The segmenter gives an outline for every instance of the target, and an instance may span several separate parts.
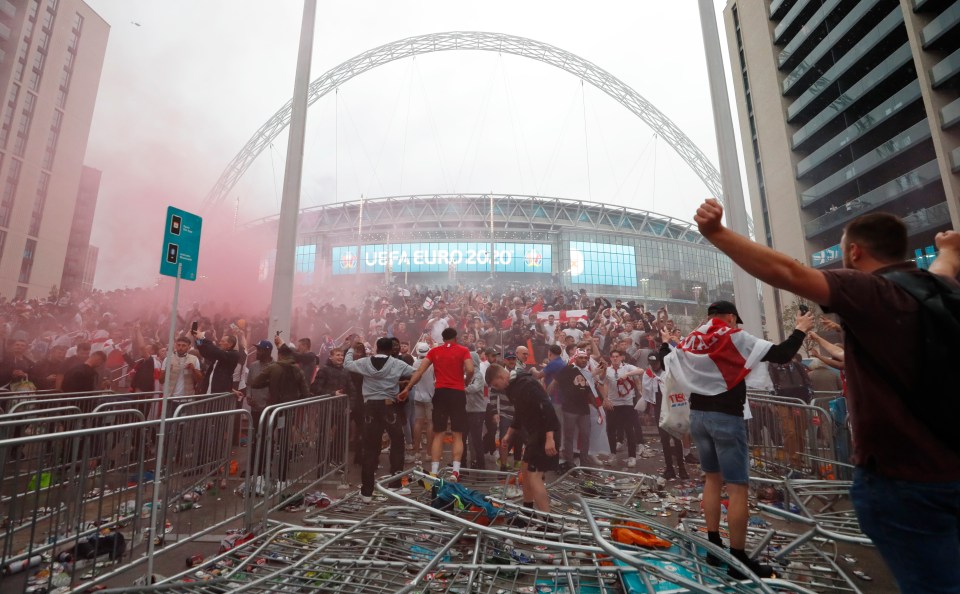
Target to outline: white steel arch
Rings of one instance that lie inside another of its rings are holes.
[[[400,59],[433,52],[460,50],[474,50],[504,53],[530,58],[554,66],[572,74],[591,84],[617,101],[650,126],[658,136],[662,137],[696,174],[714,197],[721,198],[723,194],[718,171],[702,152],[670,119],[636,91],[618,78],[587,60],[557,47],[527,38],[490,32],[444,32],[411,37],[386,44],[359,54],[328,71],[311,83],[308,92],[308,106],[347,81],[378,66]],[[291,102],[289,101],[256,131],[243,148],[230,162],[205,198],[202,207],[206,208],[220,204],[252,163],[289,124],[291,113]]]

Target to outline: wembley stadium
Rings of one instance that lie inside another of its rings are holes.
[[[711,246],[690,223],[647,211],[579,200],[523,195],[487,194],[437,194],[387,197],[352,201],[303,209],[300,214],[296,258],[297,285],[305,289],[312,286],[329,288],[363,279],[378,282],[441,285],[482,282],[493,277],[501,281],[560,285],[586,289],[590,293],[654,302],[692,304],[733,297],[731,261]],[[276,216],[250,222],[249,227],[276,227]],[[268,278],[272,260],[268,255],[261,264],[261,279]]]

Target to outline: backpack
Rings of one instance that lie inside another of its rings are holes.
[[[918,385],[921,397],[900,385],[894,384],[910,412],[928,428],[933,435],[955,452],[960,453],[960,433],[956,429],[956,420],[960,415],[960,400],[956,392],[956,373],[952,371],[960,360],[960,343],[957,339],[960,335],[960,288],[937,275],[926,271],[910,272],[896,271],[882,275],[905,291],[920,303],[920,327],[923,341],[920,346],[921,367]]]

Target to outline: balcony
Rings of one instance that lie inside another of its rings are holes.
[[[945,10],[927,24],[921,31],[921,39],[923,48],[927,49],[949,33],[952,37],[957,34],[956,29],[960,22],[960,2],[953,2],[955,3]]]
[[[826,107],[798,130],[792,137],[792,147],[795,151],[816,135],[818,131],[870,93],[874,91],[907,65],[912,65],[913,59],[909,44],[905,43],[858,81],[847,89],[843,94]]]
[[[945,106],[940,110],[941,128],[945,130],[960,123],[960,97],[949,104]]]
[[[921,99],[921,92],[919,82],[915,80],[822,145],[816,150],[798,163],[796,175],[798,179],[808,174],[827,160],[880,125],[889,120],[917,101]]]
[[[810,239],[823,232],[841,225],[880,206],[893,201],[909,193],[940,180],[940,175],[937,161],[933,160],[861,196],[850,201],[844,205],[809,222],[804,225],[805,236]]]
[[[873,150],[859,158],[849,165],[824,179],[801,194],[801,206],[806,208],[835,191],[885,164],[901,155],[908,150],[928,140],[931,136],[929,122],[925,119],[883,143]]]
[[[851,72],[856,73],[855,65],[881,45],[892,33],[903,27],[903,18],[900,8],[896,8],[885,17],[876,27],[869,31],[852,47],[844,54],[824,73],[815,81],[787,109],[788,122],[793,120],[826,91],[833,90],[836,82]]]
[[[951,153],[950,156],[951,164],[951,168],[952,172],[956,173],[960,173],[960,147],[956,147]]]
[[[908,236],[912,236],[941,226],[950,224],[950,215],[948,206],[946,202],[942,202],[933,206],[920,210],[911,213],[902,219],[907,228]]]
[[[932,67],[930,72],[932,85],[935,88],[946,86],[960,73],[960,49],[958,49]]]
[[[16,7],[8,0],[0,0],[0,15],[4,15],[11,19],[15,17],[16,13]]]

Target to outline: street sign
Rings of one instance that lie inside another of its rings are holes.
[[[161,259],[160,274],[174,277],[178,277],[178,263],[181,267],[180,278],[192,281],[196,280],[202,222],[202,218],[197,215],[170,206],[167,211],[163,244],[163,254]]]

